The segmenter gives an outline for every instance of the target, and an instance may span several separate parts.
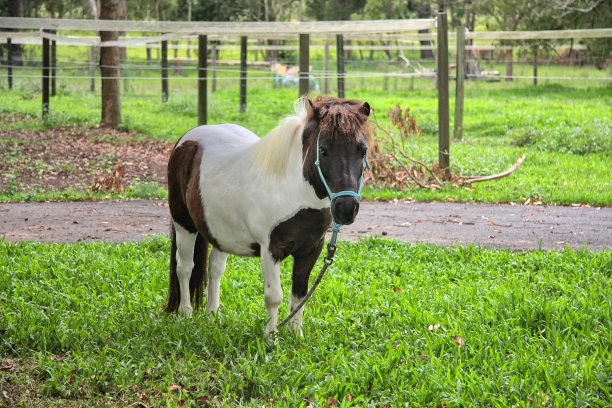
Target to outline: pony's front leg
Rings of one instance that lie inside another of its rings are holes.
[[[309,278],[312,270],[323,248],[324,240],[322,239],[315,246],[308,250],[300,251],[293,256],[294,260],[292,280],[292,294],[289,305],[289,311],[292,312],[307,294]],[[302,326],[303,312],[302,306],[290,320],[291,326],[294,332],[303,336]]]
[[[264,297],[268,318],[268,322],[265,328],[265,333],[269,338],[272,332],[277,330],[278,309],[282,301],[283,295],[280,279],[280,261],[275,260],[270,252],[262,249],[261,254],[261,261],[264,283]]]
[[[228,254],[213,247],[209,259],[209,281],[207,289],[207,301],[206,314],[216,313],[218,310],[220,302],[220,285],[221,279],[226,268],[226,263],[228,256]]]

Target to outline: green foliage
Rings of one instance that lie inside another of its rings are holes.
[[[306,309],[304,340],[282,330],[276,343],[264,341],[263,330],[266,320],[259,260],[231,257],[222,285],[220,314],[215,319],[197,313],[192,319],[164,315],[161,309],[167,289],[168,240],[158,238],[142,243],[60,245],[0,242],[0,351],[4,359],[0,385],[15,401],[32,406],[83,405],[124,406],[144,403],[157,406],[199,406],[204,405],[277,406],[329,405],[331,398],[344,406],[384,405],[435,406],[607,406],[612,398],[611,362],[612,252],[565,251],[522,253],[486,250],[474,247],[448,248],[371,239],[356,244],[341,243],[336,261]],[[289,294],[291,261],[283,263],[282,283]],[[281,317],[288,312],[283,304]]]
[[[596,67],[600,69],[604,69],[605,64],[610,58],[612,54],[612,38],[601,38],[599,39],[586,39],[582,41],[586,48],[586,55],[587,59],[591,61]],[[612,19],[612,10],[609,15]]]
[[[356,13],[362,10],[366,4],[368,0],[344,0],[332,2],[324,0],[312,0],[307,3],[306,15],[318,21],[333,20],[349,20],[352,14]]]
[[[593,122],[589,121],[558,124],[554,129],[539,130],[531,127],[525,128],[516,128],[508,130],[508,135],[514,138],[517,146],[533,145],[542,151],[567,153],[581,155],[594,154],[601,153],[607,155],[612,156],[612,123],[600,122],[597,118]]]

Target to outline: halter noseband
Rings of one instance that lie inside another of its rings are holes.
[[[330,212],[333,224],[332,229],[332,234],[328,248],[329,252],[330,245],[335,250],[337,238],[341,225],[335,221],[332,209],[333,201],[337,198],[343,196],[352,196],[361,201],[361,195],[360,195],[363,185],[363,177],[365,169],[370,167],[367,157],[367,147],[366,149],[366,153],[363,160],[363,165],[359,183],[358,191],[356,192],[347,190],[334,193],[331,191],[321,169],[319,155],[320,154],[319,141],[321,132],[319,131],[316,144],[316,160],[314,164],[316,165],[321,180],[330,198]]]

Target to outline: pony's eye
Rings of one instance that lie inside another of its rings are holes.
[[[326,152],[325,148],[321,147],[319,149],[320,155],[325,156],[327,156],[327,150]]]

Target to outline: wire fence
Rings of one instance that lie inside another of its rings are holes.
[[[184,33],[168,33],[160,35],[135,37],[124,36],[111,44],[122,47],[122,60],[119,66],[102,65],[98,62],[100,45],[109,46],[95,36],[77,36],[46,32],[42,30],[26,32],[0,32],[0,89],[10,88],[37,92],[44,77],[41,53],[42,38],[50,41],[57,55],[52,61],[48,76],[60,92],[99,92],[103,78],[101,68],[119,68],[123,94],[142,95],[163,94],[162,75],[167,69],[170,93],[194,95],[199,75],[204,72],[208,82],[208,92],[234,90],[238,93],[241,79],[246,75],[251,88],[298,88],[300,74],[308,76],[311,92],[334,94],[340,87],[340,79],[347,94],[359,90],[377,90],[389,92],[422,90],[435,91],[437,71],[437,47],[435,34],[398,33],[362,34],[355,30],[346,37],[344,49],[344,72],[336,70],[337,57],[333,36],[313,36],[310,42],[310,69],[308,73],[300,73],[298,67],[299,46],[296,33],[283,32],[249,38],[247,51],[248,69],[241,71],[239,39],[210,35],[208,46],[208,67],[199,69],[197,62],[198,36]],[[594,67],[581,38],[611,39],[612,29],[594,30],[569,30],[557,32],[466,33],[470,41],[465,47],[467,58],[465,77],[469,86],[496,87],[501,82],[507,87],[552,83],[568,87],[609,86],[612,82],[612,62],[609,53],[599,68]],[[456,80],[455,33],[449,32],[449,80]],[[20,57],[9,59],[8,44],[12,41],[12,47],[20,46]],[[85,26],[82,20],[45,21],[45,24],[74,24]],[[419,24],[434,27],[431,20],[410,22],[411,31]],[[160,41],[165,41],[167,68],[163,64],[163,53]],[[392,21],[398,27],[407,23]]]

